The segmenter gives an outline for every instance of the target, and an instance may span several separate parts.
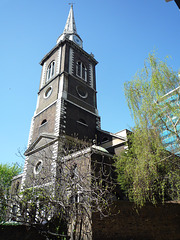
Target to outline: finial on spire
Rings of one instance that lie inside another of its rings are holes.
[[[67,3],[73,7],[73,5],[76,3],[71,2],[73,3]]]

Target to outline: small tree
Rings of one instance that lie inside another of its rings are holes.
[[[133,130],[133,133],[130,139],[129,150],[117,158],[116,164],[118,175],[118,179],[121,186],[127,194],[129,198],[141,206],[148,202],[156,203],[168,199],[179,199],[180,193],[180,161],[178,157],[173,154],[173,149],[170,148],[171,152],[166,151],[161,138],[165,129],[170,134],[176,142],[176,152],[179,147],[180,132],[179,128],[180,112],[179,103],[180,92],[178,87],[179,83],[178,74],[169,67],[168,66],[166,61],[164,62],[155,57],[155,54],[150,54],[148,58],[145,62],[144,67],[141,71],[137,73],[132,81],[125,83],[125,94],[133,117],[135,121],[135,126]],[[166,94],[173,89],[176,96],[175,101],[171,101]]]
[[[102,153],[95,145],[91,146],[91,145],[74,140],[70,144],[63,139],[58,140],[61,141],[57,159],[54,163],[56,165],[53,170],[53,160],[50,156],[53,150],[52,146],[33,154],[34,159],[43,159],[44,161],[38,174],[34,174],[33,172],[29,172],[28,179],[29,177],[28,184],[23,187],[22,191],[16,193],[15,197],[11,197],[13,204],[17,204],[19,210],[16,215],[16,220],[27,225],[37,227],[40,232],[50,239],[68,236],[72,239],[91,239],[92,233],[91,225],[93,212],[99,212],[103,218],[109,214],[109,209],[115,184],[113,177],[112,157],[107,153]],[[37,165],[32,162],[31,165],[32,169],[36,169]]]
[[[7,164],[0,164],[0,200],[0,223],[4,222],[6,219],[6,211],[8,204],[9,195],[9,191],[11,184],[12,178],[17,175],[22,171],[22,168],[20,167],[16,164],[9,165]]]

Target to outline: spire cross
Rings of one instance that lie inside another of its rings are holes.
[[[73,2],[69,3],[68,4],[72,6],[76,3]]]

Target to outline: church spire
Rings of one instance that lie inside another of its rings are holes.
[[[76,26],[75,22],[73,9],[73,5],[71,5],[71,6],[68,17],[64,30],[64,32],[62,33],[66,34],[70,34],[74,33],[77,34]]]
[[[73,4],[71,4],[71,6],[67,20],[65,26],[63,33],[61,34],[57,40],[57,44],[61,41],[67,39],[68,39],[72,41],[80,47],[82,48],[82,40],[78,34],[77,35],[77,31],[74,17]]]

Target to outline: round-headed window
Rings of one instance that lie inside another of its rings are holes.
[[[41,122],[41,126],[45,124],[46,122],[47,124],[47,120],[45,119]]]
[[[84,87],[80,86],[78,86],[77,85],[76,90],[78,94],[81,98],[87,98],[88,94]]]
[[[34,173],[36,174],[40,173],[40,172],[42,169],[43,164],[42,160],[39,160],[36,164],[34,168]]]
[[[48,81],[54,76],[55,72],[55,61],[52,61],[49,65],[47,69],[47,73],[46,82]]]
[[[49,87],[45,92],[44,97],[47,98],[51,95],[52,91],[52,87]]]
[[[20,185],[19,180],[16,184],[16,191],[18,191]]]
[[[79,119],[79,122],[85,124],[86,124],[86,121],[83,119]]]
[[[105,136],[102,140],[102,143],[109,141],[108,140],[107,136],[106,138]]]

